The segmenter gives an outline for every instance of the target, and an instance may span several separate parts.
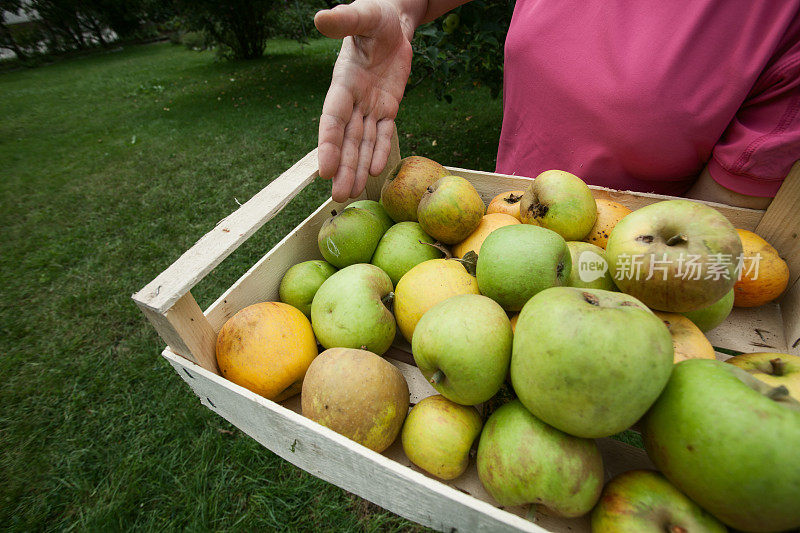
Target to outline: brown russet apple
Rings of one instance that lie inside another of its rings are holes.
[[[303,415],[377,452],[383,451],[392,444],[400,432],[409,407],[410,397],[407,383],[401,372],[385,359],[369,351],[349,348],[331,348],[321,353],[308,369],[302,388],[301,401]]]
[[[448,174],[447,170],[440,164],[430,159],[420,156],[410,156],[401,160],[399,164],[393,169],[383,186],[381,192],[381,204],[388,214],[395,222],[410,221],[417,221],[417,207],[426,189],[442,177]]]

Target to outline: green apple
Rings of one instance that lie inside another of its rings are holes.
[[[402,444],[405,454],[414,464],[433,475],[446,480],[454,479],[462,474],[468,466],[470,449],[481,432],[482,422],[480,414],[475,407],[457,404],[440,395],[434,395],[421,400],[408,414],[401,433]]]
[[[553,231],[533,225],[520,224],[501,227],[490,233],[482,244],[476,267],[476,276],[481,293],[493,299],[508,311],[519,311],[532,296],[547,288],[566,284],[571,272],[570,252],[563,238]]]
[[[442,252],[429,244],[436,243],[434,239],[422,230],[420,223],[407,221],[395,224],[382,237],[373,255],[371,262],[386,272],[395,286],[406,272],[418,264],[428,260],[442,258]]]
[[[647,470],[630,470],[619,475],[606,484],[599,501],[592,512],[591,519],[592,533],[727,533],[727,528],[715,518],[686,496],[658,472]]]
[[[372,200],[360,200],[351,203],[346,206],[345,209],[356,208],[364,209],[371,212],[379,218],[383,228],[384,234],[394,223],[380,203]]]
[[[478,226],[485,212],[485,205],[473,185],[467,180],[458,176],[451,175],[441,178],[427,188],[418,205],[418,216],[419,222],[425,232],[443,243],[451,245],[459,243],[468,237]]]
[[[526,190],[520,202],[520,218],[523,223],[539,225],[556,232],[568,241],[578,241],[584,239],[594,226],[597,215],[597,205],[589,188],[580,178],[568,172],[557,170],[548,170],[538,175],[531,186]]]
[[[507,373],[512,344],[512,332],[510,322],[506,314],[498,304],[483,295],[463,294],[448,298],[429,309],[417,323],[412,339],[412,352],[417,366],[438,392],[450,400],[463,405],[476,405],[489,399],[499,390]]]
[[[318,355],[310,365],[303,381],[301,396],[302,415],[343,435],[377,452],[382,452],[392,444],[400,432],[408,409],[410,397],[407,383],[401,372],[392,364],[375,354],[365,350],[344,348],[331,348]]]
[[[411,156],[403,159],[392,171],[382,187],[381,194],[381,204],[389,215],[395,222],[410,221],[418,221],[417,208],[420,201],[427,188],[441,178],[448,174],[447,170],[440,164],[430,159],[420,156]]]
[[[734,365],[748,372],[756,378],[765,383],[774,387],[785,386],[792,397],[800,402],[800,356],[781,353],[748,353],[729,358],[726,362]]]
[[[642,422],[645,447],[652,461],[672,483],[689,497],[730,527],[746,531],[781,531],[800,527],[800,403],[790,397],[784,387],[772,388],[738,367],[715,360],[692,359],[676,364],[666,388]]]
[[[706,332],[715,328],[723,322],[729,315],[733,307],[734,299],[734,291],[732,288],[725,296],[708,306],[692,311],[681,313],[691,320],[701,331]]]
[[[376,266],[369,264],[357,264],[342,269],[331,276],[321,285],[314,297],[311,308],[311,320],[313,329],[319,343],[325,348],[342,347],[366,349],[379,355],[383,354],[390,346],[394,339],[396,328],[395,319],[387,305],[392,296],[393,286],[388,275]]]
[[[289,268],[282,279],[279,288],[280,301],[291,305],[310,317],[311,303],[317,291],[324,281],[337,271],[334,266],[322,260],[311,260],[299,263]]]
[[[486,422],[480,438],[477,456],[477,467],[479,478],[489,494],[503,506],[512,506],[530,503],[544,507],[549,514],[567,517],[579,517],[590,511],[597,501],[602,489],[604,473],[601,455],[594,441],[569,435],[548,425],[530,413],[517,399],[498,408]]]
[[[608,263],[605,256],[605,250],[593,244],[579,241],[570,241],[566,243],[570,253],[571,261],[570,275],[565,285],[573,287],[602,289],[612,291],[618,290],[608,270]]]
[[[657,398],[666,384],[673,367],[673,346],[670,334],[664,323],[643,304],[629,295],[604,290],[555,287],[539,292],[522,308],[515,330],[510,374],[513,387],[522,403],[536,416],[552,426],[573,435],[590,438],[610,436],[628,428],[640,418]]]
[[[379,217],[367,210],[359,208],[344,209],[341,213],[332,212],[332,216],[323,223],[318,235],[318,246],[323,258],[334,266],[341,269],[347,266],[359,263],[369,263],[376,248],[384,232],[384,226]]]
[[[687,200],[669,200],[655,203],[641,208],[624,217],[612,230],[606,247],[607,257],[612,275],[619,289],[634,296],[653,309],[681,313],[701,309],[717,302],[731,290],[737,278],[736,270],[742,251],[742,241],[731,223],[720,213],[710,206]]]

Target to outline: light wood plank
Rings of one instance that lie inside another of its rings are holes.
[[[286,205],[292,198],[319,174],[316,148],[250,199],[237,210],[221,221],[164,271],[132,297],[141,308],[146,307],[163,315],[182,296],[192,288],[235,249]]]
[[[781,306],[784,329],[785,332],[786,352],[800,356],[800,280],[797,280],[783,296]]]
[[[445,167],[452,173],[463,177],[471,181],[486,204],[495,196],[504,191],[520,189],[524,190],[533,182],[532,178],[477,171],[455,167]],[[633,210],[661,201],[677,199],[675,197],[655,194],[626,191],[619,191],[603,187],[589,185],[594,197],[613,200]],[[763,210],[746,209],[717,203],[698,200],[691,200],[712,206],[724,215],[738,228],[754,230],[764,214]]]
[[[790,287],[800,276],[800,161],[797,161],[790,171],[776,196],[769,206],[764,216],[754,231],[766,240],[778,250],[782,258],[788,263],[790,271]]]
[[[456,479],[446,482],[436,479],[412,464],[405,455],[399,439],[381,456],[303,417],[300,412],[300,398],[296,396],[279,405],[201,369],[165,349],[164,356],[198,396],[202,403],[280,456],[314,475],[367,499],[392,512],[442,531],[517,531],[589,532],[588,518],[570,519],[538,515],[533,523],[523,518],[529,513],[526,505],[503,510],[482,487],[473,459],[466,473]],[[633,468],[653,468],[644,451],[610,439],[598,439],[598,445],[603,456],[606,479]],[[435,392],[416,367],[392,360],[408,380],[413,404]]]
[[[341,211],[346,206],[329,199],[288,234],[242,276],[205,311],[206,315],[213,329],[218,332],[226,321],[237,312],[245,307],[259,302],[279,300],[279,285],[286,271],[292,266],[303,261],[322,258],[317,245],[317,236],[324,221],[331,216],[331,210]]]
[[[215,374],[219,374],[215,352],[216,332],[200,309],[191,292],[187,292],[164,314],[159,313],[137,302],[142,311],[171,350]]]
[[[728,318],[716,328],[706,332],[706,336],[714,347],[748,353],[768,351],[777,351],[782,352],[786,350],[786,341],[784,333],[784,324],[780,307],[775,301],[757,308],[734,308]]]

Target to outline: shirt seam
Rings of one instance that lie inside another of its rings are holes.
[[[742,168],[750,159],[755,151],[772,137],[779,135],[785,132],[797,116],[800,111],[800,95],[796,95],[790,100],[789,104],[776,125],[771,132],[762,135],[751,142],[731,167],[722,166],[733,173],[746,175],[750,174],[741,172]]]

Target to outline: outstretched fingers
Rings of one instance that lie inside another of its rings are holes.
[[[376,140],[376,123],[374,117],[368,116],[364,118],[364,128],[363,135],[359,151],[358,163],[353,187],[350,193],[350,198],[356,198],[362,193],[366,185],[373,155],[373,152]]]
[[[379,175],[385,168],[391,149],[391,141],[394,130],[394,120],[387,118],[377,121],[377,128],[375,146],[373,151],[369,173],[374,176]]]
[[[333,84],[327,93],[319,123],[318,153],[319,169],[320,176],[325,179],[330,179],[335,175],[340,164],[342,153],[342,145],[347,125],[353,113],[353,99],[352,92],[347,88],[339,84]]]
[[[337,171],[333,178],[332,193],[332,198],[338,202],[344,202],[349,198],[353,187],[358,166],[359,150],[363,136],[364,124],[364,118],[358,108],[355,108],[345,129],[341,150],[341,158]]]

